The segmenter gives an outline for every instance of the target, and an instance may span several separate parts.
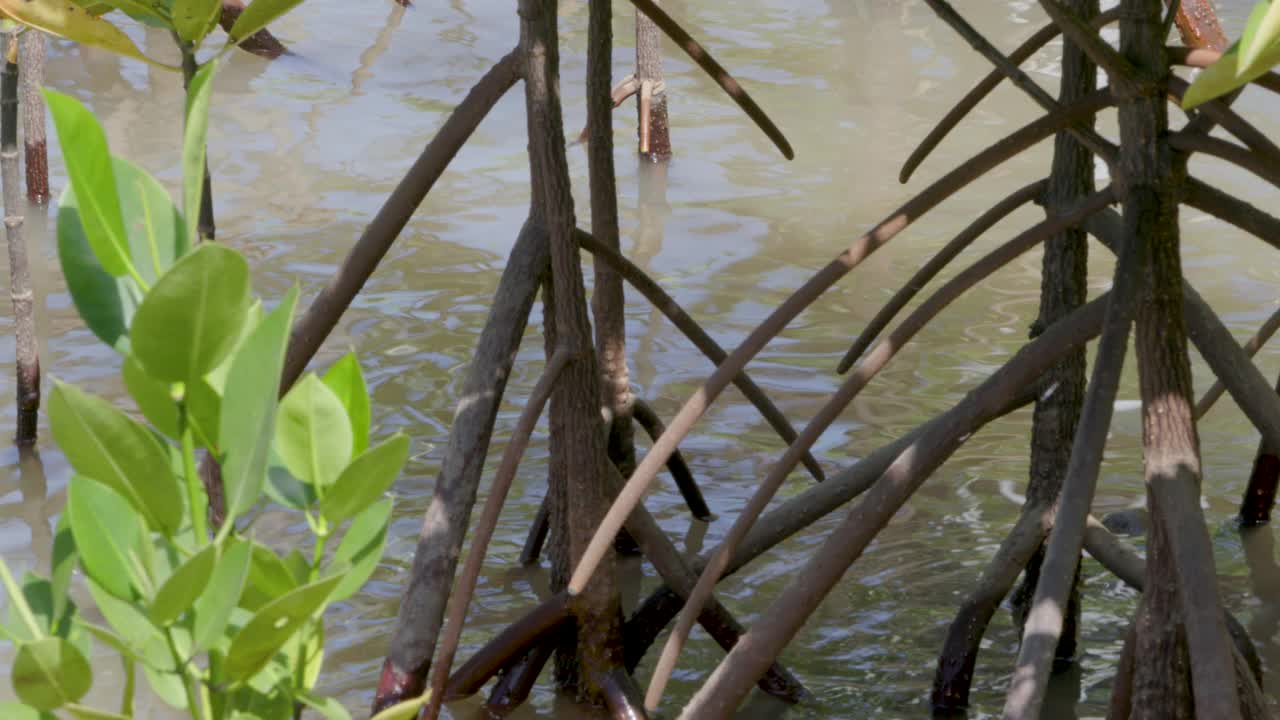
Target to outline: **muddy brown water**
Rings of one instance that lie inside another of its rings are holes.
[[[1037,115],[1031,103],[1009,86],[996,91],[904,188],[895,180],[902,159],[987,67],[919,2],[768,0],[710,3],[669,0],[664,4],[716,53],[789,134],[798,158],[787,164],[712,83],[670,45],[666,64],[676,158],[665,169],[636,161],[633,105],[615,114],[623,246],[726,346],[732,347],[793,289],[867,227],[950,166]],[[276,27],[295,54],[270,63],[241,53],[229,57],[216,80],[209,149],[220,238],[252,258],[256,291],[272,299],[297,282],[307,299],[317,291],[448,111],[517,37],[513,3],[475,0],[361,7],[311,0]],[[358,349],[373,389],[375,435],[402,430],[413,438],[413,459],[395,489],[397,505],[386,558],[365,591],[330,611],[324,687],[358,713],[367,707],[444,446],[454,402],[505,256],[528,207],[523,102],[516,91],[502,101],[449,169],[320,355],[319,367]],[[783,657],[819,699],[787,718],[921,717],[944,627],[1014,519],[1026,475],[1028,410],[981,431],[925,485],[833,592]],[[821,439],[814,452],[832,472],[952,404],[1023,343],[1038,303],[1039,255],[1031,252],[981,286],[923,332]],[[870,259],[800,318],[749,367],[798,427],[839,383],[832,369],[855,333],[924,259],[985,206],[1048,168],[1048,143],[957,196]],[[1254,634],[1267,666],[1268,688],[1280,687],[1280,602],[1270,528],[1241,537],[1232,523],[1258,437],[1228,398],[1202,424],[1206,506],[1225,600]],[[88,101],[104,121],[113,151],[142,164],[175,189],[179,178],[180,81],[139,64],[57,41],[50,52],[49,85]],[[691,522],[669,480],[661,478],[646,504],[682,549],[691,554],[714,546],[782,446],[735,390],[727,392],[682,446],[719,521]],[[1264,244],[1190,210],[1183,222],[1186,273],[1241,339],[1275,309],[1280,271]],[[545,569],[521,570],[514,561],[545,486],[545,424],[535,437],[495,538],[464,637],[464,656],[548,591]],[[77,321],[56,266],[51,211],[28,216],[45,371],[117,401],[125,400],[118,359]],[[0,449],[0,551],[16,570],[31,568],[48,549],[51,525],[63,505],[69,469],[42,426],[41,467]],[[1052,717],[1101,717],[1135,595],[1088,560],[1082,662],[1053,685]],[[633,292],[627,297],[631,363],[636,390],[669,417],[710,370],[708,362]],[[1101,514],[1141,504],[1140,432],[1135,372],[1128,368],[1095,507]],[[795,537],[721,586],[720,595],[744,621],[754,622],[838,517]],[[979,657],[972,718],[998,712],[1017,643],[1007,612],[1000,611]],[[582,124],[586,2],[563,0],[565,122],[574,132]],[[1045,22],[1036,2],[964,3],[972,22],[1009,49]],[[536,322],[521,352],[492,451],[496,459],[542,364]],[[723,654],[697,632],[669,689],[671,709],[692,692]],[[1195,161],[1192,170],[1266,208],[1276,197],[1250,176],[1212,161]],[[1280,132],[1280,99],[1250,90],[1238,105],[1272,135]],[[517,717],[564,717],[581,714],[542,683]],[[301,518],[273,511],[257,527],[281,547],[306,533]],[[617,3],[615,77],[632,63],[633,20],[625,3]],[[119,688],[119,667],[104,654],[93,697],[109,708]],[[622,575],[629,604],[657,583],[651,567],[633,562]],[[586,215],[586,154],[578,145],[568,150],[581,214]],[[1024,66],[1050,88],[1056,83],[1056,44]],[[989,248],[1037,219],[1030,209],[1003,223],[976,248]],[[1095,244],[1089,276],[1095,294],[1108,286],[1111,258]],[[1238,34],[1251,2],[1220,2],[1227,30]],[[146,48],[162,53],[168,38],[134,28],[128,31]],[[747,714],[778,718],[784,709],[757,696]],[[14,420],[12,384],[0,385],[3,425]],[[0,317],[0,357],[12,357],[11,322]],[[1257,361],[1269,377],[1280,368],[1274,344]],[[477,716],[479,698],[448,708],[456,719]],[[811,480],[797,471],[781,495],[799,493]],[[1206,390],[1211,377],[1196,357],[1195,387]],[[66,185],[54,148],[55,195]]]

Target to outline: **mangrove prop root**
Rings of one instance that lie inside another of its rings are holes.
[[[1057,0],[1040,0],[1040,4],[1058,26],[1063,35],[1086,53],[1091,60],[1108,74],[1109,83],[1118,97],[1126,98],[1150,94],[1154,83],[1147,81],[1127,59],[1103,40],[1093,27],[1064,6]]]
[[[1184,202],[1234,226],[1264,241],[1280,250],[1280,219],[1244,201],[1238,199],[1193,177],[1189,177],[1184,184]]]
[[[732,713],[770,660],[778,655],[873,538],[928,476],[955,451],[965,437],[1001,413],[1005,406],[1065,354],[1095,335],[1102,323],[1107,295],[1101,296],[1048,327],[1044,333],[1024,346],[1004,365],[943,416],[946,421],[932,426],[894,460],[887,470],[831,533],[793,580],[706,681],[681,714],[683,718],[725,717]]]
[[[14,29],[3,34],[7,58],[0,81],[0,181],[3,187],[4,222],[9,264],[10,293],[14,316],[16,375],[15,385],[17,422],[14,441],[21,448],[34,447],[37,439],[38,411],[40,403],[40,371],[35,323],[35,304],[28,262],[27,242],[24,235],[25,210],[19,171],[20,162],[17,141],[19,93],[19,68],[14,60],[17,54],[19,39]],[[40,35],[39,30],[28,30],[30,34]]]
[[[1005,717],[1038,718],[1054,656],[1061,635],[1067,599],[1074,585],[1084,531],[1110,426],[1136,304],[1145,254],[1143,243],[1127,242],[1116,268],[1112,294],[1093,372],[1076,432],[1059,502],[1026,624],[1014,675],[1004,711]]]
[[[615,666],[601,673],[596,680],[598,686],[602,688],[607,709],[614,720],[647,720],[648,716],[643,708],[639,691],[629,674],[621,668]]]
[[[667,293],[645,272],[615,249],[607,246],[588,233],[580,230],[574,235],[581,247],[610,264],[682,333],[716,366],[722,365],[729,354]],[[762,389],[752,380],[744,369],[733,375],[732,382],[755,407],[784,442],[791,444],[797,436],[795,429]],[[811,454],[806,454],[804,464],[816,481],[821,482],[825,476],[821,466]]]
[[[569,595],[562,591],[541,603],[515,623],[510,624],[450,676],[443,699],[446,703],[474,695],[497,672],[514,659],[522,655],[539,643],[552,631],[571,619]]]
[[[1247,357],[1252,358],[1261,347],[1280,327],[1280,309],[1277,309],[1267,320],[1252,337],[1241,346]],[[1225,391],[1225,385],[1221,379],[1216,379],[1213,386],[1208,390],[1197,404],[1196,409],[1196,416],[1199,420],[1208,412]]]
[[[1280,478],[1280,447],[1264,438],[1259,445],[1241,504],[1238,516],[1240,523],[1245,527],[1263,525],[1269,522]],[[1277,379],[1276,392],[1280,394],[1280,378]]]
[[[549,510],[547,502],[544,498],[534,519],[531,524],[518,562],[523,566],[531,566],[537,564],[549,530]]]
[[[521,705],[528,697],[539,675],[554,651],[554,643],[544,642],[536,645],[503,669],[485,704],[486,711],[502,715]]]
[[[1233,94],[1225,98],[1219,98],[1202,104],[1196,109],[1210,122],[1220,125],[1256,153],[1264,164],[1268,162],[1280,162],[1280,148],[1259,129],[1232,110],[1228,101],[1233,101],[1237,95]],[[1171,75],[1169,79],[1170,97],[1180,101],[1189,86],[1183,79]],[[1199,132],[1192,130],[1186,134],[1207,136],[1207,132]]]
[[[998,69],[992,71],[986,76],[958,102],[927,135],[910,155],[900,171],[899,181],[905,184],[922,163],[952,130],[1007,77]],[[1008,55],[1009,62],[1020,65],[1060,34],[1058,26],[1052,23],[1035,33],[1016,49]],[[1114,21],[1118,16],[1118,9],[1113,8],[1098,15],[1092,22],[1093,27],[1099,27]]]
[[[800,288],[756,328],[715,371],[686,403],[672,421],[667,433],[651,448],[609,511],[570,580],[570,592],[579,592],[591,577],[627,516],[640,500],[662,465],[732,378],[774,337],[796,316],[869,255],[888,242],[917,218],[957,191],[1014,155],[1081,118],[1090,116],[1111,103],[1111,92],[1104,88],[1069,106],[1062,112],[1036,120],[978,154],[921,192],[867,233],[861,236]]]
[[[1270,157],[1266,157],[1255,148],[1245,148],[1225,140],[1200,134],[1174,133],[1169,137],[1169,145],[1174,149],[1189,153],[1199,153],[1214,156],[1248,171],[1280,190],[1280,151]]]
[[[1129,720],[1133,694],[1134,657],[1136,641],[1136,624],[1131,623],[1125,635],[1112,689],[1112,693],[1109,703],[1107,720]]]
[[[1071,210],[1059,216],[1049,218],[988,254],[951,280],[927,300],[884,340],[880,343],[819,411],[780,460],[774,464],[734,523],[708,568],[704,570],[664,649],[655,670],[646,698],[646,707],[651,711],[655,709],[703,602],[713,593],[714,587],[734,549],[763,511],[796,463],[800,452],[808,449],[880,370],[933,318],[975,284],[1045,239],[1078,224],[1114,200],[1111,187],[1094,194]]]
[[[714,518],[690,469],[685,461],[681,452],[677,449],[668,461],[667,468],[694,518],[701,521],[710,521]],[[654,442],[666,431],[665,425],[651,406],[641,398],[634,398],[634,417]]]
[[[474,502],[499,405],[540,283],[549,265],[549,249],[545,231],[538,224],[526,223],[512,250],[495,295],[495,299],[465,379],[433,497],[424,518],[407,587],[404,593],[374,708],[380,709],[421,693],[424,686],[468,522]],[[380,691],[384,685],[397,691],[386,695]]]
[[[454,110],[383,204],[345,258],[333,277],[292,329],[286,357],[281,390],[282,396],[298,377],[337,323],[453,158],[493,107],[518,80],[519,52],[513,51],[497,62],[476,84]]]
[[[560,348],[553,355],[524,408],[504,452],[471,541],[467,560],[450,596],[444,635],[430,679],[431,698],[425,710],[425,720],[434,720],[438,713],[449,671],[460,640],[468,608],[483,565],[484,558],[498,522],[501,511],[533,431],[558,377],[573,353],[566,348]]]
[[[674,42],[714,81],[732,98],[747,115],[770,139],[787,160],[794,159],[794,152],[789,142],[777,126],[729,73],[686,31],[653,0],[631,0],[632,4],[641,12],[650,19]]]
[[[986,628],[1000,604],[1013,588],[1020,574],[1040,546],[1050,527],[1052,516],[1049,507],[1025,506],[1015,525],[985,569],[974,590],[965,598],[949,628],[939,657],[931,697],[933,709],[945,712],[959,711],[968,706],[969,693],[977,657]]]
[[[998,202],[967,226],[922,266],[891,298],[861,332],[850,349],[841,360],[836,370],[840,375],[847,372],[903,308],[956,257],[992,227],[1026,204],[1042,197],[1048,181],[1042,179],[1025,186]]]

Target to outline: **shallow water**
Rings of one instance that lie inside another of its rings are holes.
[[[788,164],[680,51],[669,46],[666,66],[676,158],[664,169],[634,158],[635,114],[629,103],[615,118],[624,251],[656,277],[726,348],[735,345],[779,302],[848,242],[950,166],[1037,115],[1032,104],[1008,86],[997,91],[902,188],[896,180],[899,163],[987,66],[919,2],[768,0],[710,3],[664,2],[728,66],[792,139],[798,159]],[[276,28],[296,54],[270,63],[241,53],[231,56],[217,76],[209,146],[220,238],[251,256],[257,292],[275,298],[296,281],[307,299],[318,290],[413,159],[472,83],[516,42],[514,4],[487,0],[360,8],[312,0]],[[413,460],[396,488],[397,509],[387,556],[366,591],[331,611],[325,686],[356,711],[367,707],[442,452],[454,401],[503,261],[528,208],[523,102],[515,91],[499,104],[432,193],[318,358],[321,368],[354,346],[373,387],[376,435],[402,430],[413,438]],[[914,717],[924,715],[937,650],[954,610],[1015,518],[1026,473],[1028,410],[976,434],[913,499],[838,586],[783,657],[820,701],[786,715],[799,718]],[[1038,303],[1039,255],[1030,252],[951,308],[892,364],[821,439],[814,452],[832,472],[954,403],[1023,343]],[[752,374],[796,425],[804,425],[839,382],[832,369],[854,334],[921,262],[986,205],[1046,171],[1050,149],[1044,144],[946,203],[847,277],[750,365]],[[1202,424],[1207,509],[1225,598],[1262,649],[1271,688],[1278,686],[1277,601],[1262,602],[1253,591],[1277,581],[1270,529],[1242,539],[1230,523],[1255,450],[1258,435],[1227,399]],[[174,76],[61,42],[52,47],[48,84],[84,99],[101,115],[114,151],[148,168],[173,188],[179,180],[181,86]],[[782,447],[748,403],[730,389],[682,446],[719,521],[693,523],[664,478],[645,503],[684,551],[712,548]],[[1183,218],[1186,273],[1241,339],[1275,309],[1278,271],[1263,243],[1189,211]],[[545,486],[546,446],[542,427],[528,453],[478,588],[462,656],[546,593],[546,570],[521,570],[514,563]],[[80,326],[55,266],[50,213],[29,216],[45,370],[117,401],[124,398],[117,357]],[[1055,686],[1054,717],[1100,717],[1135,596],[1088,559],[1082,662]],[[48,546],[50,525],[62,506],[68,469],[42,427],[42,469],[0,450],[0,551],[15,569],[29,569]],[[711,367],[657,311],[628,295],[631,372],[638,392],[669,417]],[[765,556],[723,585],[719,594],[744,622],[753,622],[837,520],[838,514]],[[1099,514],[1142,502],[1136,375],[1128,369],[1095,508]],[[977,671],[971,717],[998,712],[1017,642],[1006,611],[995,617]],[[562,0],[563,90],[570,131],[582,124],[586,2]],[[971,21],[1009,49],[1045,22],[1036,2],[965,3]],[[532,325],[501,414],[493,458],[540,371],[543,347]],[[698,631],[669,690],[675,709],[723,654]],[[1266,207],[1275,204],[1251,176],[1200,160],[1193,171]],[[1250,90],[1237,106],[1273,135],[1280,131],[1278,98]],[[615,77],[630,71],[633,31],[632,13],[617,2]],[[575,712],[542,684],[519,717],[563,717]],[[273,513],[260,524],[279,545],[306,528],[299,518]],[[1056,82],[1058,46],[1049,47],[1024,66],[1049,87]],[[1038,219],[1024,210],[974,247],[988,249]],[[587,215],[585,152],[569,147],[580,215]],[[1107,252],[1094,245],[1090,278],[1095,292],[1106,288],[1112,266]],[[1220,1],[1228,31],[1238,33],[1251,2]],[[130,30],[141,45],[159,54],[169,43],[164,35]],[[646,564],[627,601],[632,603],[657,582]],[[0,358],[13,356],[8,317],[0,319]],[[4,425],[13,423],[13,395],[8,383],[0,391]],[[1272,347],[1258,356],[1264,374],[1276,373],[1280,357]],[[455,718],[477,715],[479,698],[449,708]],[[753,716],[777,717],[781,708],[756,697]],[[110,665],[95,689],[106,701],[115,678]],[[789,497],[811,481],[798,471],[782,492]],[[1196,387],[1206,389],[1210,378],[1197,357]],[[55,193],[66,186],[54,148]]]

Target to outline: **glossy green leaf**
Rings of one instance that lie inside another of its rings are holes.
[[[5,637],[14,643],[41,638],[47,635],[47,623],[42,624],[35,611],[28,604],[25,594],[12,575],[7,563],[0,556],[0,579],[3,583],[6,594],[10,599],[9,610],[10,619],[5,628]]]
[[[226,592],[221,588],[209,585],[210,578],[219,559],[219,545],[209,545],[189,558],[167,578],[157,591],[151,609],[151,617],[156,624],[163,626],[174,622],[193,606],[208,587],[210,596]]]
[[[79,556],[69,522],[69,515],[64,512],[59,517],[55,528],[52,549],[50,583],[55,605],[54,613],[56,617],[63,617],[70,602],[70,586],[75,568],[79,561]]]
[[[265,317],[236,353],[230,368],[222,404],[220,426],[220,443],[225,456],[223,471],[228,521],[249,508],[260,497],[266,478],[267,468],[276,419],[277,399],[285,352],[297,297],[297,288],[293,287],[279,306]]]
[[[228,44],[237,44],[244,40],[285,14],[299,4],[302,0],[253,0],[236,21],[229,32]]]
[[[150,290],[135,314],[130,333],[133,354],[149,375],[158,380],[184,382],[197,379],[220,363],[234,348],[250,304],[248,264],[240,254],[225,246],[207,243],[200,246],[177,262]]]
[[[133,720],[127,716],[117,713],[74,704],[66,706],[65,710],[78,720]]]
[[[133,356],[127,356],[122,365],[122,374],[126,388],[143,416],[159,431],[170,438],[176,439],[180,438],[178,404],[173,400],[172,391],[173,384],[151,378]]]
[[[89,243],[102,267],[111,275],[117,277],[129,275],[132,268],[128,241],[118,195],[115,175],[104,132],[93,113],[79,101],[69,95],[46,89],[45,97],[56,127],[70,182],[78,201],[79,217]],[[0,0],[4,3],[15,2],[27,6],[45,3],[53,4],[51,0]],[[84,14],[77,9],[68,12]]]
[[[281,402],[275,430],[275,447],[288,470],[298,479],[321,488],[331,485],[350,461],[353,445],[351,425],[341,401],[335,393],[314,374],[307,374],[292,388]]]
[[[304,585],[310,580],[312,567],[309,559],[297,548],[293,548],[283,559],[284,564],[296,586]]]
[[[210,61],[197,71],[188,88],[185,115],[183,153],[182,157],[184,210],[187,220],[187,237],[197,237],[197,228],[206,166],[208,114],[212,87],[212,78],[217,63]],[[205,3],[210,0],[175,0],[176,2]],[[212,0],[216,13],[221,7],[219,0]]]
[[[265,489],[268,496],[275,502],[286,507],[302,510],[310,508],[316,501],[317,497],[314,487],[295,478],[284,466],[274,450],[269,464],[267,482]]]
[[[92,685],[92,671],[88,662],[76,647],[65,639],[58,637],[50,637],[30,643],[19,645],[12,671],[12,681],[15,693],[21,701],[39,710],[53,710],[78,700],[86,694]]]
[[[151,527],[171,534],[180,527],[183,517],[183,503],[177,479],[169,471],[168,456],[162,446],[148,430],[104,400],[88,394],[71,385],[55,381],[55,387],[49,398],[48,411],[54,437],[74,470],[106,485],[125,498],[144,516]]]
[[[184,676],[175,672],[158,670],[149,664],[142,664],[144,674],[151,689],[166,705],[181,711],[187,709],[187,697]]]
[[[87,585],[95,606],[105,619],[116,639],[95,631],[96,637],[118,648],[122,642],[137,659],[150,658],[162,659],[167,653],[167,641],[139,606],[134,603],[114,596],[91,578]],[[88,630],[95,630],[93,625],[82,623]],[[171,669],[171,662],[164,669]]]
[[[198,650],[212,647],[222,635],[243,593],[250,572],[252,553],[252,545],[244,540],[227,544],[214,570],[208,585],[209,589],[194,604],[193,643]]]
[[[141,60],[153,66],[169,70],[178,70],[178,68],[154,61],[143,54],[128,36],[109,22],[93,15],[75,4],[53,0],[0,0],[0,10],[5,15],[25,24],[55,35],[73,40],[79,43],[99,47],[129,57]],[[64,157],[69,153],[68,148],[64,145]]]
[[[264,605],[233,639],[223,669],[232,681],[242,682],[260,670],[281,647],[318,611],[324,607],[334,589],[342,579],[342,575],[335,575],[298,588]]]
[[[57,720],[56,716],[50,713],[38,710],[27,705],[16,702],[9,701],[5,702],[0,702],[0,716],[6,720]]]
[[[220,451],[221,397],[204,378],[187,384],[185,401],[187,405],[189,421],[193,424],[197,442],[201,445]]]
[[[385,549],[388,523],[393,505],[391,498],[384,498],[356,516],[334,552],[333,561],[340,563],[350,563],[351,569],[345,573],[340,584],[335,590],[332,598],[335,602],[343,600],[357,593],[376,569]]]
[[[251,551],[251,564],[242,602],[243,606],[251,610],[256,610],[270,601],[295,589],[297,585],[290,570],[283,560],[270,549],[253,541]]]
[[[338,479],[321,500],[321,511],[324,518],[335,525],[361,512],[384,494],[393,484],[408,460],[410,445],[409,438],[402,434],[397,434],[385,442],[367,451],[352,461],[342,472]]]
[[[143,540],[144,529],[141,519],[126,500],[109,487],[80,475],[73,475],[69,484],[66,511],[70,516],[69,523],[79,552],[81,564],[86,574],[114,596],[127,600],[133,598],[135,586],[145,584],[137,564],[139,546]]]
[[[430,694],[428,690],[419,697],[403,701],[387,708],[373,716],[370,720],[413,720],[429,700]]]
[[[1255,5],[1240,41],[1240,57],[1239,70],[1246,73],[1256,69],[1268,70],[1270,65],[1262,66],[1262,61],[1265,51],[1280,41],[1280,3],[1268,1]]]
[[[128,353],[128,329],[143,291],[131,276],[115,277],[102,265],[89,241],[81,216],[80,205],[73,187],[67,187],[59,206],[57,224],[58,253],[69,291],[80,315],[94,334],[122,354]],[[113,157],[112,168],[124,220],[130,259],[139,276],[151,286],[186,251],[187,243],[181,217],[167,192],[153,176],[127,160]]]
[[[190,42],[199,48],[200,43],[216,24],[222,5],[220,0],[173,0],[171,11],[171,17],[173,25],[179,36],[185,41]]]
[[[371,412],[369,392],[358,359],[354,353],[348,353],[330,368],[323,378],[325,384],[338,396],[347,412],[353,435],[353,454],[358,456],[368,448]]]

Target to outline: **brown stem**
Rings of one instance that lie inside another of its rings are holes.
[[[1277,309],[1250,339],[1245,342],[1241,347],[1247,357],[1252,358],[1261,347],[1280,327],[1280,309]],[[1204,394],[1196,406],[1195,415],[1197,419],[1203,418],[1225,391],[1226,387],[1221,379],[1216,379],[1212,387]]]
[[[545,275],[550,257],[544,230],[532,223],[526,223],[511,253],[465,379],[433,497],[425,515],[408,584],[404,593],[374,706],[375,712],[399,701],[421,694],[435,647],[454,573],[476,494],[497,412],[541,278]]]
[[[0,79],[0,180],[3,186],[4,224],[8,248],[11,300],[14,311],[17,419],[15,441],[19,447],[35,446],[37,435],[38,412],[40,401],[40,372],[34,316],[34,294],[31,285],[26,242],[23,231],[25,213],[19,176],[19,158],[17,145],[19,68],[16,62],[19,41],[15,29],[3,33],[6,59]]]
[[[731,97],[748,116],[770,139],[787,160],[794,159],[794,152],[789,142],[781,131],[731,75],[686,31],[653,0],[631,0],[632,4],[641,12],[649,18]]]
[[[637,8],[635,14],[635,87],[633,93],[639,95],[637,104],[639,148],[641,157],[652,162],[664,162],[672,156],[667,96],[664,79],[662,52],[662,33],[654,21]]]
[[[998,50],[945,0],[926,0],[931,9],[979,53],[990,62],[1017,87],[1032,98],[1043,109],[1051,113],[1059,111],[1062,106],[1051,95],[1019,68],[1017,64]],[[1068,126],[1065,130],[1096,155],[1110,165],[1114,165],[1117,150],[1115,145],[1098,134],[1092,127],[1092,123],[1087,120],[1078,125]]]
[[[691,513],[695,519],[706,522],[713,520],[714,516],[708,507],[699,487],[681,453],[678,449],[672,455],[667,464],[667,468],[671,475]],[[634,415],[636,420],[655,443],[666,430],[665,425],[652,407],[641,398],[636,397],[634,404]]]
[[[513,51],[495,64],[475,85],[424,149],[408,172],[392,192],[345,258],[333,277],[293,328],[287,352],[281,390],[282,396],[296,380],[344,313],[455,155],[495,104],[518,79],[519,54]]]
[[[606,706],[613,720],[647,720],[648,716],[644,710],[639,691],[631,677],[619,667],[614,667],[600,674],[596,683],[602,688]]]
[[[831,533],[789,585],[703,685],[681,714],[683,718],[726,717],[733,712],[769,660],[777,656],[870,542],[922,482],[956,449],[965,436],[990,420],[1064,354],[1083,343],[1097,331],[1105,306],[1105,295],[1070,314],[1023,347],[1004,366],[966,396],[963,401],[945,415],[947,422],[929,429],[891,464],[884,474]]]
[[[1138,295],[1145,248],[1141,242],[1127,241],[1115,270],[1114,288],[1083,410],[1075,434],[1057,511],[1036,586],[1035,596],[1024,628],[1017,664],[1004,710],[1004,718],[1035,718],[1039,716],[1055,650],[1059,644],[1068,596],[1074,586],[1086,521],[1092,501],[1114,407]]]
[[[535,646],[515,661],[504,668],[484,705],[485,709],[492,715],[502,716],[522,704],[527,699],[538,676],[550,658],[555,646],[547,641]]]
[[[934,278],[955,258],[992,227],[1026,204],[1042,197],[1048,181],[1042,179],[1025,186],[998,202],[967,226],[940,250],[931,257],[890,299],[864,328],[837,367],[837,373],[842,374],[848,371],[903,308]]]
[[[933,318],[972,286],[1048,237],[1075,225],[1113,201],[1114,195],[1109,188],[1092,196],[1070,212],[1043,222],[998,248],[955,277],[926,301],[868,355],[865,361],[848,378],[804,429],[798,439],[772,467],[735,521],[708,568],[704,570],[663,650],[646,695],[646,707],[651,711],[655,709],[693,624],[696,614],[711,594],[736,546],[762,512],[796,464],[800,453],[809,448],[880,370]]]
[[[1093,114],[1110,103],[1110,92],[1103,88],[1062,112],[1037,120],[1012,134],[937,181],[867,233],[855,240],[849,248],[816,274],[758,326],[703,384],[702,388],[689,399],[673,420],[667,434],[652,447],[610,509],[571,581],[571,587],[579,588],[585,585],[621,527],[624,519],[638,503],[662,464],[728,383],[752,358],[798,314],[866,257],[892,239],[918,217],[987,171],[1029,146],[1079,119]]]
[[[447,679],[461,636],[468,608],[483,565],[483,561],[496,527],[503,506],[534,428],[559,376],[571,357],[571,351],[563,348],[555,353],[530,396],[513,431],[493,481],[471,543],[467,560],[450,596],[444,634],[430,679],[431,698],[424,712],[424,720],[434,720],[439,712]]]
[[[518,562],[524,566],[528,566],[537,564],[549,530],[549,509],[545,496],[531,524]]]
[[[1261,153],[1255,149],[1243,147],[1219,138],[1197,134],[1187,134],[1179,132],[1169,136],[1169,145],[1174,149],[1188,153],[1201,153],[1214,156],[1247,170],[1280,190],[1280,152],[1273,156]]]
[[[945,713],[951,713],[967,708],[974,668],[985,630],[996,610],[1015,584],[1019,575],[1040,546],[1051,525],[1052,515],[1049,508],[1025,505],[1015,525],[985,569],[976,586],[961,604],[955,618],[950,625],[938,660],[931,697],[932,708]]]
[[[717,367],[729,356],[725,351],[680,304],[643,270],[616,250],[608,247],[586,232],[578,231],[574,236],[581,247],[612,266],[702,352]],[[732,382],[756,408],[782,440],[788,444],[793,443],[798,434],[787,419],[744,369],[733,377]],[[825,476],[821,466],[811,454],[806,454],[804,464],[816,481],[821,482]]]
[[[46,113],[44,100],[41,90],[45,79],[46,38],[44,33],[28,26],[19,37],[20,101],[24,139],[27,197],[32,203],[45,204],[50,198],[46,126]]]
[[[906,183],[918,167],[958,124],[1008,76],[999,70],[993,70],[954,105],[910,155],[900,171],[899,182]],[[1061,33],[1060,28],[1052,23],[1035,33],[1008,55],[1009,62],[1019,66]],[[1113,8],[1096,16],[1091,23],[1091,27],[1101,27],[1116,20],[1118,16],[1118,9]]]

